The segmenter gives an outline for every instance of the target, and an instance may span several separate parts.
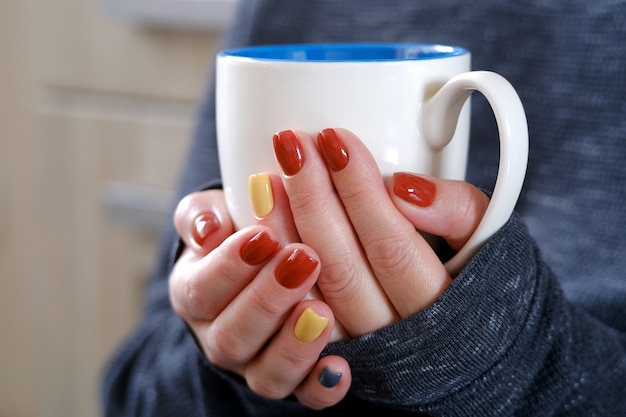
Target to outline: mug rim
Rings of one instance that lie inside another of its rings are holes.
[[[219,53],[217,57],[229,57],[259,61],[286,62],[384,62],[417,61],[447,58],[469,54],[469,50],[463,47],[450,45],[425,43],[397,43],[375,42],[373,43],[316,43],[261,45],[249,46],[224,50]]]

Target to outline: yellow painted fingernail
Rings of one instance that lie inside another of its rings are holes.
[[[248,186],[250,199],[254,213],[258,218],[263,218],[270,214],[274,207],[274,198],[269,175],[265,174],[256,174],[250,176]]]
[[[307,308],[302,312],[295,325],[294,330],[295,335],[298,340],[305,343],[310,343],[317,339],[328,325],[329,319],[328,317],[324,317],[316,314],[312,308]]]

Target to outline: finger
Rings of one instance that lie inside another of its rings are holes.
[[[286,194],[280,177],[264,173],[249,176],[249,192],[251,203],[257,223],[270,228],[275,232],[282,244],[300,242],[300,238],[297,231]]]
[[[249,180],[249,191],[251,203],[258,224],[271,228],[282,244],[300,242],[300,238],[297,231],[289,204],[288,198],[286,194],[280,177],[273,175],[263,173],[252,175]],[[341,323],[337,322],[332,336],[330,341],[338,341],[348,338],[348,334]],[[306,297],[321,300],[325,299],[316,285]]]
[[[351,385],[351,371],[349,365],[346,360],[338,356],[325,356],[318,361],[308,376],[296,390],[294,394],[301,403],[313,409],[319,410],[325,408],[335,405],[345,397]]]
[[[314,140],[302,132],[284,131],[274,136],[274,147],[276,156],[283,173],[283,182],[298,233],[302,241],[316,250],[322,261],[322,270],[318,284],[327,303],[332,307],[336,317],[352,336],[361,335],[395,322],[398,316],[370,270],[367,259],[340,200],[337,196],[327,169],[319,154]]]
[[[336,191],[365,252],[370,265],[382,287],[401,317],[407,317],[431,304],[440,296],[451,281],[450,277],[441,261],[425,239],[417,232],[414,227],[393,204],[389,197],[376,161],[366,147],[352,132],[342,129],[325,129],[318,136],[320,150],[328,166]]]
[[[313,369],[330,337],[334,320],[332,312],[328,306],[322,302],[314,300],[309,300],[299,303],[286,320],[280,329],[260,355],[250,362],[246,368],[246,380],[253,391],[267,398],[280,399],[292,394]]]
[[[169,279],[169,290],[171,302],[175,311],[190,323],[197,321],[213,321],[231,301],[250,283],[263,266],[279,249],[279,243],[270,230],[259,226],[254,226],[242,230],[230,236],[221,245],[202,258],[190,250],[185,251],[175,264]]]
[[[181,199],[174,212],[174,224],[177,232],[187,247],[201,255],[208,253],[220,244],[223,240],[234,232],[234,227],[226,206],[222,190],[208,190],[190,194]]]
[[[387,185],[389,195],[400,212],[418,229],[436,236],[444,238],[450,247],[455,250],[459,250],[471,236],[482,219],[489,203],[489,198],[481,191],[467,182],[450,180],[402,172],[394,174]]]
[[[249,361],[266,345],[268,341],[278,330],[289,314],[315,283],[319,273],[319,258],[311,249],[301,244],[291,244],[277,252],[257,274],[254,278],[226,307],[200,337],[205,341],[207,356],[211,362],[228,369],[232,369]]]

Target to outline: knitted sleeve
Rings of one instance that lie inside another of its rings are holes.
[[[325,353],[342,355],[350,362],[353,374],[352,392],[359,397],[394,408],[421,411],[443,416],[511,415],[524,416],[558,415],[579,416],[618,416],[626,407],[623,385],[626,380],[626,337],[567,302],[555,277],[544,263],[519,216],[514,215],[501,231],[493,237],[432,306],[408,319],[355,340],[329,345]]]

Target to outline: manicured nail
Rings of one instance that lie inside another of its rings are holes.
[[[306,343],[310,343],[316,340],[322,333],[328,324],[329,318],[318,315],[313,309],[309,307],[302,312],[295,325],[294,330],[294,334],[299,341]]]
[[[336,373],[330,370],[331,369],[327,366],[322,369],[319,378],[320,384],[327,388],[331,388],[337,385],[343,374],[339,372]]]
[[[192,232],[192,236],[195,242],[200,246],[202,246],[209,235],[210,235],[216,231],[220,228],[220,222],[217,216],[212,212],[204,212],[197,216],[193,224]]]
[[[265,231],[261,231],[250,239],[241,247],[240,254],[241,258],[247,263],[251,265],[258,265],[266,260],[275,252],[280,243],[276,240]]]
[[[292,176],[297,174],[301,169],[304,163],[304,155],[296,134],[292,131],[288,130],[286,131],[281,131],[273,136],[273,144],[276,158],[280,165],[283,172],[286,176]]]
[[[255,214],[258,218],[263,218],[270,214],[274,207],[274,199],[270,177],[266,174],[256,174],[250,176],[248,185],[249,191],[249,195],[253,210]]]
[[[429,206],[434,202],[436,194],[436,185],[432,182],[421,176],[402,172],[393,174],[393,192],[400,198],[410,203],[423,207]]]
[[[295,249],[292,253],[279,264],[275,272],[275,276],[278,283],[287,288],[292,289],[296,288],[305,281],[308,276],[314,271],[318,264],[317,260],[311,257],[302,249]]]
[[[328,166],[335,171],[339,171],[346,167],[349,157],[346,147],[344,143],[334,129],[325,129],[318,133],[318,142],[322,154]]]

